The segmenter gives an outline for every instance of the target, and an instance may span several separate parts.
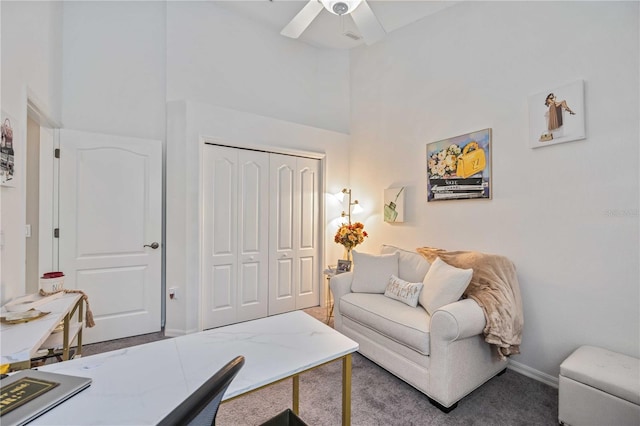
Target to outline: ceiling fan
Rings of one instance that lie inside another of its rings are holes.
[[[292,38],[298,38],[307,28],[323,9],[325,9],[335,15],[342,16],[350,14],[367,45],[372,44],[384,37],[386,32],[365,0],[310,0],[303,8],[289,23],[281,32],[282,35]]]

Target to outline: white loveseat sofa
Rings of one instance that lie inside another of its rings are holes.
[[[415,308],[377,292],[352,292],[352,281],[359,265],[354,261],[354,271],[337,275],[331,278],[330,285],[334,299],[335,329],[359,343],[360,353],[427,395],[432,403],[443,411],[448,412],[455,408],[459,400],[497,374],[506,371],[507,360],[500,358],[494,348],[484,341],[483,334],[485,319],[483,311],[473,299],[458,300],[436,309],[431,316],[419,303]],[[411,283],[422,282],[431,265],[420,254],[386,245],[382,247],[382,254],[397,253],[399,278]]]

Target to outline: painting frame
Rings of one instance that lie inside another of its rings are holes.
[[[406,191],[404,186],[400,187],[388,188],[384,190],[383,205],[384,203],[383,212],[383,217],[385,222],[390,223],[400,223],[404,222],[405,200],[405,195]]]
[[[351,270],[352,262],[349,260],[340,259],[337,261],[337,265],[335,273],[339,274],[352,271]]]
[[[492,199],[492,128],[486,128],[439,141],[428,143],[426,147],[427,177],[427,201],[467,200],[472,199]]]
[[[1,111],[0,120],[0,186],[14,187],[16,174],[15,168],[16,162],[15,150],[17,141],[19,140],[17,133],[19,126],[17,120],[4,111]]]
[[[576,80],[574,82],[539,92],[528,97],[529,115],[529,145],[531,149],[586,139],[586,128],[584,94],[584,80]]]

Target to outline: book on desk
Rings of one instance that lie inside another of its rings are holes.
[[[0,422],[3,426],[16,425],[24,425],[90,386],[92,380],[89,378],[52,373],[33,370],[23,370],[0,380]]]

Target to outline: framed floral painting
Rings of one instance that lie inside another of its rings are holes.
[[[492,195],[491,190],[491,129],[489,128],[427,144],[427,201],[433,201],[471,199],[490,199]]]

